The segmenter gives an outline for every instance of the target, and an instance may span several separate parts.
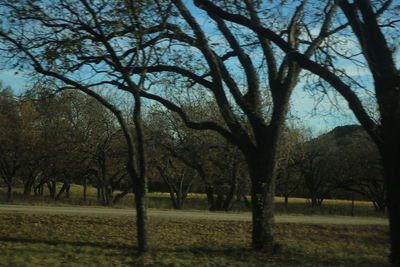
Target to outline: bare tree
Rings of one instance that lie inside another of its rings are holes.
[[[147,250],[146,215],[143,202],[146,191],[146,175],[141,118],[141,104],[140,93],[144,85],[145,72],[134,75],[131,70],[138,62],[142,66],[147,64],[154,53],[150,46],[158,40],[156,35],[150,35],[145,38],[143,27],[154,24],[162,24],[168,11],[168,5],[150,1],[93,1],[79,0],[37,1],[26,0],[20,1],[11,1],[5,0],[0,2],[3,23],[0,32],[2,43],[0,49],[7,55],[5,61],[12,66],[17,66],[25,71],[38,73],[41,80],[45,75],[53,84],[53,88],[79,90],[96,99],[117,117],[127,143],[128,153],[127,168],[135,187],[135,202],[137,214],[137,231],[139,251],[143,252]],[[130,128],[120,108],[106,99],[99,89],[116,90],[115,84],[124,86],[123,90],[134,98],[133,117],[134,131]]]
[[[302,144],[297,160],[300,167],[300,171],[303,183],[303,187],[306,191],[306,195],[311,201],[311,206],[314,207],[321,206],[324,199],[329,198],[331,193],[335,188],[335,177],[336,173],[332,170],[333,157],[337,155],[336,151],[336,147],[329,143],[325,142],[325,140],[314,139]]]
[[[359,126],[355,126],[353,133],[350,133],[347,142],[342,142],[337,144],[338,148],[336,152],[331,158],[332,171],[335,176],[334,182],[337,183],[337,187],[357,194],[371,201],[377,211],[385,212],[387,206],[386,199],[386,188],[383,177],[383,167],[379,152],[377,148],[367,133]]]
[[[358,51],[354,51],[354,47],[340,47],[340,43],[322,51],[337,54],[331,51],[348,51],[341,55],[351,59],[359,59],[366,64],[373,82],[372,103],[376,104],[376,113],[369,112],[368,102],[363,101],[363,97],[358,94],[358,85],[347,78],[351,75],[343,76],[344,71],[336,71],[341,69],[335,64],[341,64],[340,61],[319,62],[318,59],[313,60],[302,50],[295,48],[276,31],[268,25],[258,23],[249,16],[245,16],[237,12],[235,13],[217,6],[213,2],[206,0],[194,0],[197,5],[218,17],[235,23],[253,31],[274,43],[301,67],[316,75],[336,90],[347,102],[355,116],[374,141],[377,146],[382,158],[385,174],[385,183],[388,189],[387,193],[391,242],[391,260],[393,264],[400,265],[400,202],[398,192],[400,188],[399,140],[400,132],[398,125],[400,121],[400,74],[394,58],[395,52],[394,48],[398,41],[399,13],[398,5],[393,0],[383,1],[357,0],[352,2],[346,0],[326,1],[328,5],[333,6],[338,5],[343,13],[338,15],[339,26],[325,32],[324,36],[328,33],[337,35],[340,29],[350,28],[351,32],[347,31],[347,38],[352,38],[357,44]],[[314,36],[306,33],[313,40],[315,40]],[[353,61],[353,66],[357,66],[357,62]],[[328,13],[321,13],[327,18]],[[321,22],[312,26],[325,24]],[[301,42],[301,37],[295,39]]]
[[[286,126],[279,146],[278,153],[278,159],[277,190],[284,198],[285,207],[288,207],[288,202],[291,195],[297,191],[301,184],[300,174],[302,169],[299,158],[303,151],[304,133],[297,129],[290,126]]]
[[[12,201],[13,197],[13,193],[14,181],[18,171],[21,166],[22,150],[24,139],[23,135],[22,120],[21,116],[19,116],[19,112],[20,112],[18,103],[10,88],[0,88],[0,123],[2,130],[0,134],[0,178],[3,180],[7,187],[7,192],[6,201]]]
[[[277,146],[288,109],[289,99],[293,89],[296,85],[300,74],[300,67],[283,54],[277,54],[271,42],[261,35],[243,32],[241,28],[228,23],[210,9],[205,9],[208,18],[219,35],[215,35],[202,27],[195,17],[182,1],[173,1],[176,16],[163,26],[163,41],[169,43],[169,53],[165,53],[158,63],[151,66],[136,67],[131,70],[136,74],[145,71],[149,74],[154,73],[158,79],[162,73],[169,73],[163,77],[166,90],[178,80],[181,88],[186,88],[190,91],[205,90],[216,104],[223,123],[213,120],[197,119],[190,116],[183,107],[174,101],[175,93],[166,93],[164,98],[159,92],[140,91],[143,97],[157,101],[178,114],[188,127],[200,130],[211,130],[217,132],[238,148],[243,154],[247,164],[251,179],[251,187],[253,222],[253,248],[273,251],[275,246],[274,231],[273,199],[275,194],[276,160]],[[294,50],[299,44],[295,38],[299,32],[303,4],[291,12],[290,21],[279,25],[286,40]],[[236,2],[232,4],[226,4],[245,10],[255,24],[261,24],[258,18],[256,6],[252,1]],[[318,38],[311,42],[307,54],[312,55],[320,42],[326,35],[332,18],[328,16]],[[270,113],[265,110],[266,95],[270,100]],[[327,5],[328,14],[335,14],[335,8]],[[259,57],[250,57],[255,52]],[[163,50],[161,45],[158,50]]]

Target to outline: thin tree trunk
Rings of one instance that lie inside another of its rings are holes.
[[[242,198],[244,202],[246,208],[250,209],[251,207],[251,202],[248,200],[246,195],[244,194],[242,194]]]
[[[115,205],[116,204],[127,194],[128,194],[128,191],[126,190],[122,192],[118,194],[117,194],[113,200],[113,204]]]
[[[311,207],[315,208],[316,206],[317,208],[317,198],[313,196],[311,198]]]
[[[44,195],[43,194],[43,188],[44,184],[42,180],[40,183],[35,186],[34,191],[35,195],[40,196]]]
[[[70,184],[68,184],[66,189],[65,192],[65,196],[68,200],[70,197]]]
[[[167,185],[169,190],[170,200],[171,200],[173,209],[179,209],[178,200],[177,199],[176,188],[173,183],[173,179],[169,179],[169,175],[168,177],[164,172],[163,168],[162,168],[159,166],[157,166],[157,168],[162,178]]]
[[[223,192],[219,192],[217,193],[216,204],[216,210],[223,210],[224,196]],[[219,190],[221,190],[220,188]]]
[[[284,197],[284,204],[287,209],[288,207],[288,197],[289,199],[288,195],[285,194]]]
[[[55,200],[59,200],[63,194],[65,191],[66,193],[66,191],[69,186],[69,184],[65,183],[64,183],[60,190],[58,194],[56,195]]]
[[[56,197],[56,183],[53,181],[48,181],[47,184],[49,192],[49,196],[53,199],[57,198]]]
[[[227,195],[223,205],[223,210],[227,211],[230,210],[231,206],[232,206],[232,202],[234,198],[235,192],[236,194],[237,187],[236,183],[231,185],[230,190]]]
[[[376,211],[384,214],[386,209],[386,202],[384,201],[377,200],[373,201],[374,206]]]
[[[83,201],[86,202],[87,200],[87,177],[84,177],[83,193]]]
[[[142,253],[147,251],[148,249],[147,234],[146,224],[147,218],[146,210],[144,204],[144,197],[142,193],[136,191],[135,196],[135,201],[137,224],[137,231],[138,245],[138,249],[139,253]]]
[[[13,187],[11,183],[9,182],[7,182],[7,202],[11,202],[13,199]]]
[[[97,187],[97,200],[100,202],[102,199],[101,186],[100,182],[98,182]]]
[[[214,195],[214,187],[211,185],[206,185],[206,188],[205,188],[208,204],[208,210],[211,211],[215,211],[216,209]]]
[[[234,197],[237,192],[237,172],[238,168],[236,162],[233,167],[232,174],[232,179],[230,189],[227,195],[223,205],[223,209],[226,211],[228,211],[231,207],[232,201]]]
[[[107,183],[105,187],[105,197],[106,195],[105,202],[106,200],[105,204],[108,206],[111,206],[113,203],[113,190],[112,186]]]
[[[183,201],[184,201],[183,196],[184,195],[183,190],[183,179],[184,179],[182,176],[179,182],[179,186],[177,186],[176,196],[177,200],[177,205],[178,209],[182,209]]]
[[[170,195],[170,197],[172,204],[173,209],[179,209],[178,202],[178,201],[175,195],[174,191],[171,190],[169,193]]]
[[[30,177],[25,183],[24,186],[24,190],[23,194],[26,196],[30,195],[32,191],[32,188],[34,184],[35,179]]]

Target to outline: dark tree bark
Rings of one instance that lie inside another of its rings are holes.
[[[398,129],[392,129],[391,133],[385,139],[386,142],[383,149],[382,157],[385,174],[385,183],[387,187],[387,200],[388,214],[390,225],[391,249],[391,253],[390,257],[392,262],[395,266],[400,266],[400,198],[399,194],[400,190],[400,144],[399,139],[400,133]],[[396,128],[400,125],[400,120],[395,124],[391,125],[391,127]]]
[[[206,185],[205,190],[208,206],[208,210],[211,211],[215,211],[217,209],[216,206],[214,195],[215,193],[214,186],[212,185]]]
[[[83,201],[86,202],[87,200],[87,179],[86,174],[84,178],[83,189]]]
[[[269,86],[273,104],[273,109],[270,120],[265,118],[262,110],[260,80],[253,62],[229,27],[225,23],[210,1],[200,1],[210,3],[210,8],[199,1],[194,1],[198,6],[206,11],[209,17],[214,20],[219,30],[232,50],[232,53],[240,63],[247,81],[247,92],[242,93],[228,69],[224,63],[224,56],[219,57],[209,44],[205,33],[181,0],[173,0],[174,4],[187,24],[192,30],[194,37],[186,34],[176,25],[169,25],[168,29],[172,32],[168,37],[196,48],[200,51],[209,69],[207,73],[210,79],[206,79],[202,76],[182,67],[161,65],[143,68],[136,67],[131,71],[138,73],[145,71],[154,73],[161,72],[173,72],[191,80],[211,91],[225,124],[224,127],[213,121],[198,122],[191,120],[182,108],[170,101],[157,95],[142,91],[142,96],[159,102],[169,109],[177,113],[188,127],[199,130],[214,130],[240,149],[246,159],[252,182],[253,238],[253,247],[258,250],[275,251],[274,234],[273,198],[275,193],[276,159],[276,149],[287,113],[289,99],[300,73],[299,67],[287,57],[283,59],[280,66],[268,39],[258,34],[257,37],[262,49],[268,69]],[[288,40],[292,49],[296,48],[298,44],[296,38],[299,17],[304,3],[296,9],[288,29]],[[252,25],[262,26],[256,11],[256,5],[251,1],[245,1],[250,16]],[[228,90],[235,103],[245,115],[250,130],[246,129],[233,109],[227,95]],[[212,210],[215,202],[213,189],[207,186],[206,193]],[[307,53],[311,55],[316,49],[314,41]],[[333,8],[327,7],[328,12],[334,12]],[[330,24],[330,17],[324,23]]]
[[[357,0],[350,2],[346,0],[340,0],[336,1],[349,22],[342,27],[350,26],[362,49],[362,53],[368,65],[373,77],[375,89],[375,98],[379,108],[380,122],[378,123],[368,114],[360,99],[350,85],[345,82],[322,63],[321,64],[309,59],[307,52],[302,53],[293,48],[290,43],[285,40],[277,33],[241,15],[229,13],[218,7],[208,0],[195,0],[195,2],[203,8],[213,12],[222,18],[246,27],[273,42],[285,52],[286,52],[290,59],[296,61],[299,66],[317,75],[323,79],[340,93],[348,103],[350,108],[356,117],[377,145],[383,161],[385,176],[385,183],[387,187],[387,198],[390,227],[391,247],[391,260],[394,265],[400,266],[400,193],[400,166],[399,162],[400,155],[399,132],[400,118],[400,75],[393,58],[393,53],[378,23],[377,16],[381,15],[394,1],[386,1],[381,7],[377,7],[368,0]]]
[[[47,186],[48,190],[49,190],[49,194],[50,198],[55,199],[56,199],[56,194],[57,186],[55,181],[48,181],[46,182]]]
[[[129,191],[127,190],[124,191],[118,194],[114,197],[113,202],[114,205],[118,203],[121,199],[129,193]]]
[[[234,166],[232,173],[232,180],[229,191],[227,194],[222,207],[223,210],[228,211],[231,209],[232,204],[234,197],[237,193],[237,166]]]
[[[48,77],[55,80],[61,90],[78,90],[92,97],[98,101],[117,117],[127,143],[128,154],[127,169],[135,189],[135,199],[137,210],[138,249],[141,254],[148,249],[146,227],[146,215],[144,205],[144,199],[146,192],[146,176],[145,159],[141,121],[141,104],[139,91],[143,90],[145,71],[137,75],[130,71],[133,65],[139,62],[147,62],[150,57],[144,49],[152,45],[157,40],[148,42],[143,38],[142,26],[155,23],[154,17],[149,18],[148,14],[144,14],[149,5],[160,9],[169,8],[159,2],[141,1],[103,2],[109,10],[108,16],[103,16],[103,5],[99,6],[89,1],[48,1],[36,2],[27,9],[18,2],[12,3],[6,7],[17,12],[9,12],[2,10],[3,14],[15,14],[19,18],[14,18],[22,23],[18,26],[28,27],[34,24],[43,26],[43,34],[35,40],[42,44],[31,46],[31,40],[28,44],[24,42],[25,38],[20,38],[14,35],[15,31],[0,31],[0,38],[13,46],[12,51],[24,54],[25,64],[42,76]],[[133,127],[127,123],[121,111],[95,90],[105,86],[112,87],[116,92],[120,89],[129,92],[134,99],[133,122]],[[82,80],[77,74],[87,67],[92,72],[94,79]],[[121,54],[121,42],[125,35],[131,40],[130,47]],[[166,12],[159,12],[160,24],[164,22]],[[76,30],[80,31],[74,37],[72,42],[68,33]],[[127,28],[123,28],[128,24],[120,24],[122,17],[132,25]],[[50,11],[54,7],[60,8],[61,12],[54,13]],[[36,5],[44,12],[38,17]],[[21,7],[27,12],[22,14],[18,11]],[[68,23],[61,22],[67,16]],[[72,49],[65,51],[66,44]],[[9,27],[13,27],[17,25],[10,22]],[[125,88],[119,88],[118,84],[123,84]],[[53,38],[56,42],[46,42]],[[96,50],[91,47],[95,42]],[[56,62],[60,68],[54,68]],[[138,31],[137,25],[142,25]],[[120,39],[114,43],[114,38]],[[114,17],[115,22],[109,21]],[[45,48],[48,44],[52,48]],[[48,24],[49,19],[53,22]],[[100,194],[101,185],[98,189]]]
[[[275,245],[274,228],[274,181],[272,177],[268,177],[266,173],[271,172],[265,168],[260,168],[260,165],[253,164],[261,159],[257,158],[251,159],[253,167],[250,167],[250,174],[252,181],[251,196],[252,218],[253,223],[252,232],[252,244],[254,249],[261,250],[273,251]]]
[[[7,183],[7,191],[6,200],[7,202],[11,202],[13,199],[13,187],[11,183]]]
[[[62,196],[64,194],[65,194],[66,198],[69,191],[70,185],[69,183],[63,183],[63,185],[58,193],[55,198],[55,200],[59,200]]]
[[[41,181],[34,187],[34,191],[35,195],[40,196],[44,195],[43,194],[44,181],[43,180]]]
[[[167,173],[167,169],[166,171],[167,166],[163,166],[157,165],[156,168],[160,174],[160,175],[167,186],[168,186],[170,198],[171,199],[172,207],[175,209],[182,209],[192,184],[192,180],[188,180],[190,181],[185,185],[184,186],[185,175],[183,174],[179,174],[180,177],[175,179],[176,178],[172,177],[168,174]],[[174,168],[174,164],[170,163],[168,167],[169,167],[173,168],[176,172],[176,168]]]
[[[23,194],[27,196],[31,194],[32,190],[33,186],[34,188],[35,181],[35,177],[33,176],[29,176],[29,178],[25,181],[24,185],[24,189]]]
[[[7,201],[12,201],[13,197],[13,182],[14,178],[18,171],[20,166],[17,164],[16,153],[14,157],[9,163],[6,159],[0,159],[0,175],[4,181],[7,186],[6,202]]]

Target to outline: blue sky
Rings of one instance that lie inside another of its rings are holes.
[[[329,98],[333,99],[335,97],[333,94],[326,97],[320,102],[318,104],[315,98],[311,96],[309,92],[302,91],[302,84],[299,84],[296,88],[291,99],[292,106],[291,111],[291,116],[293,123],[311,127],[313,130],[314,134],[317,134],[329,131],[337,126],[357,123],[357,122],[352,113],[347,108],[347,103],[339,98],[340,110],[332,109],[332,104],[329,99]],[[24,76],[20,73],[16,73],[13,71],[8,71],[2,70],[0,73],[0,79],[4,86],[11,86],[14,91],[18,94],[26,90],[30,85],[30,79]]]
[[[347,103],[340,97],[339,97],[332,92],[327,94],[316,106],[316,100],[309,93],[302,90],[303,84],[299,83],[296,88],[291,100],[292,106],[291,112],[294,118],[302,124],[313,128],[315,133],[325,132],[339,125],[351,124],[358,123],[347,107]],[[11,86],[17,94],[23,91],[30,86],[30,79],[24,76],[20,73],[16,73],[11,70],[0,70],[0,79],[5,86]],[[345,70],[351,75],[364,76],[369,76],[368,70],[362,70],[361,75],[357,70],[349,68]],[[200,23],[204,28],[212,27],[212,25],[208,25],[207,20],[200,18]],[[190,11],[195,11],[196,15],[201,17],[201,11],[189,4]],[[333,107],[332,100],[336,101],[335,103],[339,110]],[[397,57],[398,61],[400,61],[398,55]],[[189,3],[192,1],[186,1]]]
[[[9,70],[0,70],[0,79],[2,82],[4,86],[11,86],[16,92],[20,92],[24,90],[25,89],[27,84],[28,84],[28,80],[20,75],[19,74],[15,74],[15,71]]]

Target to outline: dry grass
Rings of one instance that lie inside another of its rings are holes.
[[[105,218],[66,216],[0,215],[0,266],[387,266],[388,242],[387,227],[378,225],[366,226],[277,224],[277,240],[284,246],[280,253],[271,255],[260,252],[255,252],[250,249],[250,238],[251,226],[249,222],[215,221],[196,221],[153,219],[149,222],[149,231],[151,249],[145,256],[135,255],[135,228],[133,219],[111,217]]]
[[[288,207],[284,206],[284,199],[281,197],[275,197],[276,202],[275,209],[277,214],[304,214],[309,215],[313,214],[324,215],[339,215],[372,216],[384,216],[384,214],[375,211],[372,203],[364,201],[354,201],[354,210],[352,210],[352,202],[349,200],[334,200],[326,199],[321,207],[311,207],[308,200],[303,198],[290,198]],[[13,203],[16,204],[41,205],[52,205],[67,206],[71,205],[92,206],[99,206],[103,205],[97,199],[97,193],[96,189],[92,187],[88,187],[87,194],[87,200],[83,202],[83,187],[79,185],[71,185],[70,199],[63,199],[56,201],[49,198],[45,189],[44,197],[36,196],[22,196],[22,189],[15,188],[16,192]],[[161,209],[171,209],[172,207],[168,193],[160,193],[154,192],[147,194],[147,207]],[[190,193],[186,202],[184,208],[190,210],[203,210],[207,209],[207,203],[205,194]],[[128,194],[114,207],[121,208],[132,208],[134,205],[134,199],[133,194]],[[250,211],[242,202],[234,202],[232,207],[233,211]],[[5,200],[5,193],[4,188],[0,188],[0,201]],[[57,186],[60,188],[61,184]]]

